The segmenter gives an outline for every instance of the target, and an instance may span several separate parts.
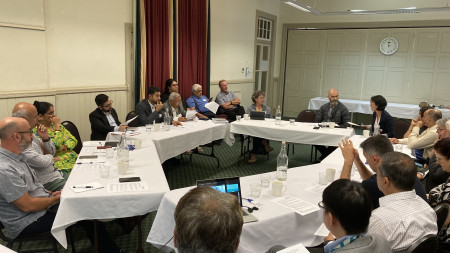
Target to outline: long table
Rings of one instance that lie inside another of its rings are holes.
[[[355,134],[354,128],[333,128],[335,129],[326,128],[314,129],[317,125],[317,123],[307,123],[295,122],[293,126],[289,121],[282,121],[280,125],[276,125],[274,119],[256,120],[247,120],[241,119],[240,121],[236,121],[231,124],[230,132],[233,134],[241,134],[279,141],[285,141],[291,143],[298,143],[319,145],[332,146],[337,146],[340,141],[344,138],[349,138]]]
[[[286,246],[292,246],[299,243],[302,243],[307,246],[314,246],[319,244],[323,241],[323,237],[314,235],[314,231],[318,229],[322,223],[322,211],[317,211],[303,216],[272,201],[277,197],[272,196],[268,189],[263,189],[261,194],[259,210],[252,213],[260,220],[256,222],[244,224],[239,246],[238,252],[264,252],[274,245],[279,244]],[[158,211],[147,239],[147,242],[151,243],[156,247],[161,247],[167,243],[163,248],[167,253],[174,248],[172,239],[175,223],[173,216],[175,208],[180,198],[192,187],[188,187],[171,191],[165,194],[162,200]],[[288,169],[287,191],[283,196],[289,195],[298,197],[312,204],[316,205],[321,199],[321,191],[315,193],[305,190],[305,188],[318,185],[318,172],[329,168],[333,168],[337,169],[336,178],[339,177],[341,165],[332,166],[328,164],[314,164],[314,165],[292,168]],[[260,175],[254,175],[241,178],[242,197],[248,197],[250,194],[249,184],[253,182],[260,182]],[[244,200],[245,206],[250,204]],[[272,177],[273,179],[275,174],[273,171]]]
[[[142,143],[142,148],[130,152],[129,170],[126,177],[133,176],[137,176],[148,186],[148,190],[129,192],[108,192],[106,188],[108,183],[118,183],[118,176],[110,179],[101,179],[99,171],[94,164],[76,164],[73,169],[67,182],[62,192],[58,211],[54,222],[51,231],[56,240],[65,248],[67,248],[67,243],[65,229],[69,226],[81,220],[106,219],[128,217],[142,215],[157,210],[164,193],[170,191],[168,184],[159,159],[155,145],[150,141],[146,141]],[[105,188],[76,193],[71,188],[76,185],[84,185],[94,181],[101,183]],[[87,155],[97,148],[84,146],[80,154]],[[110,167],[114,169],[115,160],[113,160]]]
[[[390,113],[394,117],[408,119],[418,118],[417,117],[420,109],[417,103],[416,105],[411,104],[391,103],[389,102],[385,110]],[[370,101],[366,100],[340,99],[338,100],[347,107],[350,112],[355,112],[365,114],[371,114],[373,113],[370,108]],[[309,100],[308,110],[317,110],[323,105],[329,102],[328,98],[320,97],[316,97]],[[440,109],[444,117],[450,117],[450,110],[446,109]]]

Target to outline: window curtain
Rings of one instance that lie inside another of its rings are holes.
[[[178,0],[177,11],[178,23],[177,21],[178,33],[177,39],[178,43],[178,67],[177,71],[178,81],[180,84],[180,93],[186,98],[191,95],[192,85],[197,83],[201,85],[203,90],[203,94],[207,94],[207,87],[209,87],[207,76],[207,62],[208,16],[208,0]]]

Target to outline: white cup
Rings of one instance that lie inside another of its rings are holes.
[[[369,138],[370,132],[369,130],[363,130],[363,136],[367,138],[368,136]]]
[[[140,139],[135,139],[134,141],[135,149],[140,149],[142,144],[142,140]]]
[[[336,170],[332,168],[327,168],[326,171],[326,177],[328,182],[333,182],[335,178],[335,176]]]
[[[193,122],[197,122],[198,121],[198,117],[196,116],[193,117]]]
[[[117,165],[118,169],[118,174],[121,175],[126,175],[129,165],[128,161],[119,161]]]
[[[335,122],[329,122],[329,127],[330,129],[334,129],[335,127]]]
[[[243,115],[245,120],[248,120],[249,118],[249,114],[245,114]]]
[[[322,185],[327,185],[328,183],[326,171],[319,171],[319,184]]]
[[[283,193],[287,190],[287,186],[282,183],[283,182],[277,181],[273,181],[271,185],[272,187],[272,195],[278,197],[282,196]]]
[[[154,131],[156,132],[160,131],[161,125],[160,123],[155,123],[154,126]]]

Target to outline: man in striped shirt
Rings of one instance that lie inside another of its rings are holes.
[[[382,164],[378,167],[377,180],[378,187],[386,196],[379,198],[380,207],[373,211],[369,223],[368,234],[384,236],[390,244],[393,251],[402,251],[407,249],[415,242],[427,235],[432,234],[437,235],[437,218],[433,209],[423,199],[416,195],[414,188],[416,173],[416,168],[413,160],[406,155],[399,152],[392,152],[382,155]]]

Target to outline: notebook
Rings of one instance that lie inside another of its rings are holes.
[[[265,111],[250,111],[250,115],[249,115],[251,120],[265,120]]]
[[[210,187],[214,189],[224,193],[228,193],[232,194],[236,196],[238,200],[242,210],[244,223],[259,221],[256,217],[249,213],[246,208],[242,208],[242,198],[241,194],[240,181],[239,177],[233,177],[231,178],[226,178],[206,180],[197,180],[197,187]]]

